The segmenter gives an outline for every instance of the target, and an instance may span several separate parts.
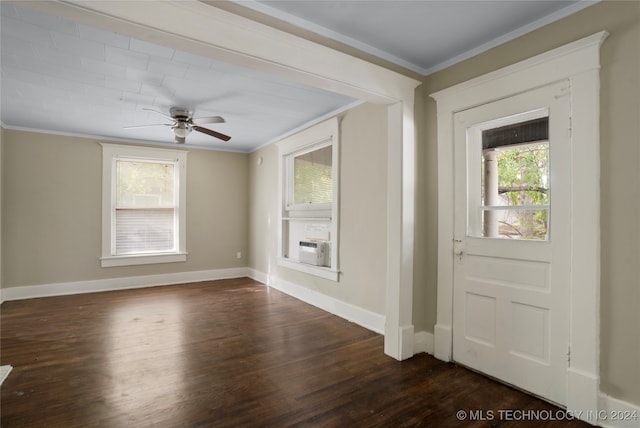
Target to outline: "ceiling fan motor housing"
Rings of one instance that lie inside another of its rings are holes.
[[[170,116],[179,121],[181,120],[188,121],[191,117],[192,114],[188,109],[179,107],[171,107],[170,110]]]

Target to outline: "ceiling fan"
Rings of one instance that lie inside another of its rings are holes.
[[[171,121],[171,123],[131,126],[126,127],[123,129],[131,129],[158,126],[170,126],[175,136],[175,142],[179,144],[184,144],[187,136],[194,130],[214,137],[224,141],[229,141],[231,137],[213,130],[200,126],[201,124],[218,123],[224,123],[225,121],[222,117],[218,116],[204,117],[194,118],[192,112],[185,108],[181,107],[173,107],[169,110],[170,115],[161,112],[150,108],[143,108],[143,110],[152,111],[165,117]]]

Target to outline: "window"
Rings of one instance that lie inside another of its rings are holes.
[[[543,117],[482,131],[482,149],[480,181],[481,185],[481,201],[478,213],[482,227],[480,236],[499,238],[534,240],[548,240],[549,222],[549,121],[548,115]]]
[[[281,159],[281,167],[280,172],[282,185],[281,198],[281,229],[279,251],[279,265],[336,281],[338,277],[337,261],[337,236],[338,212],[337,208],[338,180],[337,158],[338,152],[338,119],[331,119],[299,133],[278,143]]]
[[[158,263],[186,261],[186,151],[148,148],[109,144],[103,144],[103,176],[102,267]]]
[[[315,146],[309,151],[290,155],[289,160],[293,165],[289,167],[293,176],[289,178],[292,192],[289,196],[287,206],[287,210],[304,209],[322,209],[330,208],[333,199],[332,184],[332,142],[329,138],[326,142],[319,143],[321,147]]]

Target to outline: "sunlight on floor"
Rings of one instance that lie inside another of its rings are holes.
[[[169,408],[184,400],[184,357],[182,323],[183,308],[181,302],[173,299],[163,299],[150,302],[140,302],[121,307],[112,314],[109,330],[111,343],[105,347],[108,351],[106,358],[110,378],[106,380],[113,407],[126,414],[145,411],[150,408],[157,407]]]

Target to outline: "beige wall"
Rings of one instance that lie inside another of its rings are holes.
[[[0,293],[3,284],[2,277],[2,229],[2,223],[3,199],[3,185],[2,187],[3,179],[3,163],[4,141],[4,128],[0,128]],[[2,301],[1,297],[0,301]]]
[[[313,290],[379,314],[385,313],[386,278],[386,188],[387,170],[386,163],[387,107],[368,104],[364,104],[344,114],[340,124],[340,240],[339,251],[340,279],[338,283],[277,266],[278,170],[278,150],[274,144],[251,154],[250,168],[251,172],[250,266],[259,271]],[[262,165],[258,165],[259,156],[263,159]]]
[[[111,278],[228,268],[247,266],[247,259],[235,259],[239,250],[245,255],[248,247],[248,155],[190,149],[187,161],[187,249],[189,253],[187,262],[139,266],[100,268],[101,214],[101,147],[97,140],[18,131],[4,130],[3,194],[4,200],[2,217],[3,233],[3,287],[25,286]]]
[[[640,139],[640,1],[605,1],[485,53],[427,77],[418,93],[429,94],[603,30],[611,34],[601,48],[601,217],[602,267],[601,282],[601,313],[592,315],[601,317],[601,390],[617,398],[640,405]],[[425,263],[430,267],[425,270],[416,269],[416,283],[425,285],[423,306],[425,315],[420,321],[428,331],[433,331],[436,309],[436,274],[433,248],[437,231],[436,109],[434,101],[424,97],[426,136],[419,150],[418,229],[421,235],[417,237],[419,251],[416,255],[416,264]]]

